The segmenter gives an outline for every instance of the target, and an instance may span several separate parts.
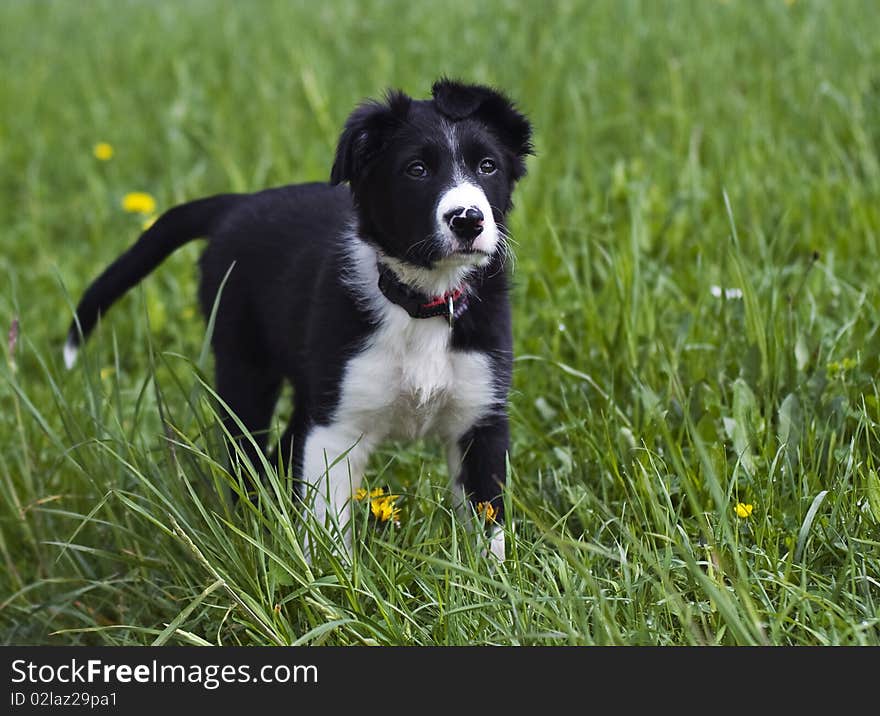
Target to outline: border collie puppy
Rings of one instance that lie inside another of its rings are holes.
[[[180,246],[197,237],[209,239],[201,260],[200,305],[207,318],[218,301],[212,341],[217,392],[263,449],[282,382],[293,384],[294,410],[279,447],[300,484],[313,491],[315,516],[346,528],[352,492],[360,486],[371,451],[383,440],[429,436],[444,440],[459,505],[472,504],[486,519],[491,554],[504,559],[503,493],[509,437],[506,403],[511,379],[512,343],[508,294],[506,221],[515,184],[526,172],[525,157],[532,152],[530,123],[503,94],[491,88],[442,79],[433,85],[431,100],[415,100],[395,90],[382,101],[364,102],[350,115],[341,134],[329,182],[291,185],[250,194],[223,194],[172,207],[91,284],[78,304],[63,353],[68,369],[101,314]],[[239,437],[240,447],[256,467],[260,464],[251,442]],[[230,434],[241,433],[230,416],[226,417]],[[345,545],[350,550],[350,530],[344,530]]]

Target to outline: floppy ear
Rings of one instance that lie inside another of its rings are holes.
[[[510,151],[514,157],[514,179],[518,179],[526,173],[525,157],[535,152],[531,141],[532,129],[529,121],[504,94],[492,88],[480,85],[468,85],[444,78],[434,83],[432,93],[435,104],[440,112],[453,120],[459,120],[468,117],[474,117],[488,126]]]
[[[338,143],[334,164],[331,171],[330,182],[332,186],[344,182],[355,183],[370,163],[384,148],[392,131],[406,118],[412,99],[400,91],[388,91],[385,102],[369,101],[357,107],[348,118]]]

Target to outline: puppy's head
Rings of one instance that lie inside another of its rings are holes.
[[[471,267],[484,265],[504,247],[504,223],[515,182],[525,174],[525,157],[532,152],[530,123],[503,94],[487,87],[444,80],[434,83],[431,100],[416,101],[400,92],[390,92],[384,102],[368,102],[358,107],[348,119],[339,142],[330,183],[350,182],[364,236],[397,265],[415,270],[442,272],[450,267]]]

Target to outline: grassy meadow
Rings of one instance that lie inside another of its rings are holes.
[[[0,644],[745,645],[880,645],[880,77],[880,15],[874,2],[669,0],[428,2],[405,0],[111,2],[0,2],[0,529]],[[107,315],[72,371],[64,370],[60,351],[75,301],[96,273],[134,241],[151,212],[125,212],[123,196],[147,191],[161,210],[198,196],[328,178],[336,137],[355,102],[395,86],[422,97],[441,74],[503,88],[534,121],[537,153],[518,189],[511,227],[516,243],[514,306],[516,362],[510,414],[508,561],[495,569],[451,510],[445,461],[437,444],[386,445],[372,460],[366,482],[399,495],[400,527],[374,520],[366,502],[355,503],[356,552],[351,566],[338,561],[321,527],[299,516],[284,470],[261,489],[259,508],[227,499],[242,478],[229,472],[211,393],[211,359],[195,299],[198,241],[179,251]],[[309,566],[299,546],[308,530],[322,554]]]

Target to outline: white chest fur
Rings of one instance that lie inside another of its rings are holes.
[[[493,380],[487,356],[479,352],[452,351],[450,347],[451,332],[443,318],[412,319],[400,307],[388,305],[382,324],[368,341],[364,349],[349,361],[344,374],[339,402],[334,421],[362,434],[372,442],[388,438],[410,439],[426,436],[438,437],[445,440],[456,439],[473,426],[491,407],[494,396]]]
[[[314,509],[317,520],[322,524],[331,510],[338,525],[347,525],[350,514],[349,496],[360,486],[370,453],[382,440],[434,437],[446,442],[450,451],[452,476],[457,475],[459,455],[455,444],[481,417],[490,411],[495,400],[495,390],[488,358],[485,353],[450,350],[450,328],[441,318],[412,319],[399,307],[388,304],[381,324],[360,352],[349,360],[344,370],[339,399],[331,424],[313,428],[307,437],[304,449],[304,476],[314,490]],[[351,533],[345,530],[346,544],[350,550]]]
[[[443,318],[412,319],[403,308],[389,302],[378,290],[377,252],[352,234],[346,247],[350,260],[342,276],[361,305],[372,314],[376,328],[356,354],[347,361],[341,381],[339,399],[329,424],[311,428],[303,449],[303,473],[312,490],[316,519],[322,523],[331,512],[340,526],[348,524],[351,493],[360,486],[371,450],[387,438],[436,437],[448,444],[452,477],[458,474],[460,456],[455,443],[493,409],[498,399],[489,356],[483,352],[451,350],[451,330]],[[440,293],[459,283],[462,276],[452,273],[439,280],[432,293]],[[350,547],[351,532],[345,531],[346,544]],[[498,553],[493,540],[493,552]]]

